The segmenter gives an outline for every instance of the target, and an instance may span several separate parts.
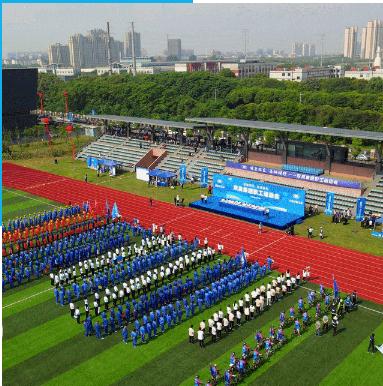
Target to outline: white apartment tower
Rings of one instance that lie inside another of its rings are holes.
[[[355,58],[357,54],[357,38],[358,28],[354,26],[353,27],[349,27],[345,28],[344,35],[344,41],[343,56],[347,58]]]
[[[132,37],[132,32],[130,31],[125,34],[124,47],[124,55],[127,59],[128,58],[133,56],[132,51],[132,42],[133,44]],[[135,55],[136,57],[140,57],[142,56],[141,45],[141,36],[139,32],[134,32],[134,41]]]
[[[58,43],[54,44],[53,44],[48,47],[48,60],[49,64],[55,64],[60,65],[64,67],[66,67],[70,66],[70,61],[69,46]]]
[[[362,29],[361,44],[361,59],[367,59],[371,60],[375,58],[376,53],[378,46],[383,47],[383,21],[375,19],[377,20],[368,21],[367,26]]]

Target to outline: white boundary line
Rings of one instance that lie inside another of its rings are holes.
[[[58,205],[51,204],[47,202],[37,199],[33,197],[29,197],[25,195],[19,193],[12,190],[7,189],[3,187],[3,190],[19,196],[32,200],[40,202],[53,207],[58,207]]]
[[[370,311],[372,311],[376,313],[381,314],[383,315],[383,312],[381,311],[376,310],[372,308],[361,305],[358,304],[358,308],[360,307]],[[299,286],[301,287],[308,290],[312,290],[313,289],[303,286]]]
[[[64,181],[67,181],[67,178],[61,178],[61,179],[45,183],[38,184],[29,186],[28,186],[24,189],[33,189],[39,187],[53,184]]]
[[[173,219],[163,223],[159,222],[160,227],[162,225],[170,224],[169,223],[180,220],[180,219],[188,217],[195,214],[196,213],[188,213],[188,214],[174,218]]]
[[[275,240],[264,246],[260,248],[259,248],[248,255],[250,256],[270,246],[288,237],[289,236],[285,235],[279,238],[280,239]]]
[[[34,297],[46,292],[51,291],[52,291],[52,288],[48,288],[48,289],[41,291],[28,297],[24,298],[12,303],[6,305],[2,307],[4,309],[12,306],[17,304]]]

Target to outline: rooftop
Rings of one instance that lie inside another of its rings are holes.
[[[169,128],[190,129],[198,128],[203,126],[196,123],[170,121],[155,119],[136,117],[123,116],[113,115],[86,115],[85,117],[89,119],[94,119],[112,121],[119,122],[132,123],[146,125],[161,127]]]
[[[357,138],[376,141],[383,141],[383,132],[371,131],[354,130],[338,128],[324,127],[296,124],[282,123],[262,121],[243,120],[239,119],[219,118],[186,118],[186,121],[191,122],[195,122],[201,124],[209,125],[230,126],[246,128],[267,130],[284,132],[288,132],[328,136],[350,138]]]

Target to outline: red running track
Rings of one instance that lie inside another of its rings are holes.
[[[249,252],[252,259],[262,261],[269,255],[276,261],[277,268],[283,271],[289,269],[293,272],[300,270],[307,266],[311,266],[311,276],[314,282],[321,283],[328,287],[332,287],[332,278],[334,274],[341,290],[348,293],[355,289],[361,297],[383,304],[383,286],[378,284],[383,276],[383,258],[331,245],[297,236],[291,238],[278,230],[266,229],[259,236],[257,225],[231,218],[189,208],[176,207],[172,204],[156,201],[151,208],[147,198],[105,187],[24,167],[9,163],[3,163],[3,186],[20,190],[65,204],[89,201],[91,205],[96,201],[103,208],[107,199],[110,206],[116,201],[122,217],[139,218],[142,225],[149,227],[152,223],[165,225],[166,230],[180,233],[189,240],[197,236],[201,239],[208,237],[210,243],[215,245],[219,242],[223,243],[226,253],[233,255],[243,247]]]

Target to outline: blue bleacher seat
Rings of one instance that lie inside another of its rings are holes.
[[[291,164],[285,164],[282,166],[282,170],[296,172],[301,173],[318,176],[323,174],[324,173],[324,169],[309,167]]]

